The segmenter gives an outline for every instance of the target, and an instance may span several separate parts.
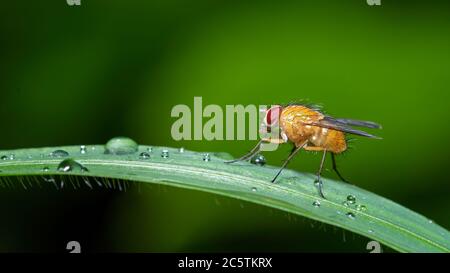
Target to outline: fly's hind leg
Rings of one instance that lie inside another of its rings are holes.
[[[333,169],[338,176],[342,181],[350,184],[350,182],[343,178],[339,171],[338,171],[336,162],[335,155],[334,153],[331,153],[332,163]]]
[[[323,184],[321,178],[321,174],[324,164],[326,156],[327,150],[323,150],[323,154],[322,158],[317,175],[317,177],[319,193],[320,194],[322,198],[326,199],[323,193]]]

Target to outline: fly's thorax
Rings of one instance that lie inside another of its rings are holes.
[[[310,138],[315,132],[314,127],[316,126],[308,125],[319,120],[323,118],[322,114],[318,112],[301,105],[293,105],[283,108],[280,118],[280,126],[282,131],[292,143],[301,143]]]

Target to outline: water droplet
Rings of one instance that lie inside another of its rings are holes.
[[[146,150],[148,151],[146,152],[152,153],[153,152],[153,148],[152,147],[148,147]]]
[[[180,147],[182,148],[179,148],[179,153],[184,153],[184,149],[185,151],[184,147]]]
[[[1,160],[8,160],[8,156],[5,155],[1,157]]]
[[[207,153],[203,155],[203,161],[208,162],[211,160],[210,155]]]
[[[349,195],[347,196],[347,200],[350,204],[354,204],[356,201],[356,197],[353,195]]]
[[[317,208],[319,208],[321,204],[320,205],[320,201],[316,200],[317,201],[314,201],[312,205]]]
[[[341,203],[343,204],[343,205],[347,207],[349,207],[349,202],[347,201],[345,201]]]
[[[48,172],[49,170],[49,168],[48,167],[44,167],[43,170],[43,172]]]
[[[320,181],[316,179],[314,182],[314,186],[319,187]]]
[[[77,171],[86,172],[89,170],[81,164],[72,159],[65,159],[58,165],[57,170],[61,172],[66,172]]]
[[[80,148],[80,153],[82,154],[86,154],[87,150],[85,145],[81,145]]]
[[[347,215],[346,216],[349,218],[353,220],[354,218],[355,220],[355,216],[356,217],[354,213],[350,212],[349,212],[345,214]]]
[[[289,182],[286,182],[290,185],[296,184],[295,183],[297,179],[297,177],[288,177],[287,180]]]
[[[15,155],[14,154],[10,154],[9,157],[10,160],[14,160],[15,159]]]
[[[51,151],[50,156],[55,157],[65,157],[69,156],[69,153],[63,150],[56,150],[52,152]]]
[[[371,229],[369,229],[368,231],[369,233],[373,233],[375,232]]]
[[[365,211],[367,209],[365,205],[361,205],[360,204],[356,205],[356,210],[361,211]]]
[[[161,155],[162,158],[168,158],[169,156],[169,151],[167,149],[163,149],[165,150],[162,150]]]
[[[251,189],[254,193],[255,191],[256,193],[257,189],[256,187],[252,187]]]
[[[431,224],[435,223],[431,220],[428,220],[429,225],[430,224]]]
[[[138,150],[138,144],[133,140],[129,138],[125,137],[115,137],[117,138],[113,138],[106,143],[105,152],[106,154],[123,155],[136,153]]]
[[[264,156],[262,154],[258,154],[258,155],[253,156],[250,161],[250,163],[260,166],[264,166],[266,164],[266,160]]]
[[[139,158],[142,159],[149,159],[150,158],[150,154],[146,152],[142,152],[141,154],[140,152]]]

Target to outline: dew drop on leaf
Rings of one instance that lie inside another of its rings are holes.
[[[347,196],[347,200],[350,204],[354,204],[356,201],[356,197],[353,195],[349,195]]]
[[[266,164],[266,160],[264,156],[260,154],[256,154],[258,155],[253,156],[250,161],[250,163],[260,166],[264,166]]]
[[[87,150],[85,145],[81,145],[80,148],[80,153],[82,154],[86,154]]]
[[[203,161],[208,162],[211,160],[210,155],[207,153],[203,155]]]
[[[76,161],[72,159],[65,159],[58,165],[57,170],[61,172],[66,172],[77,171],[86,172],[89,170],[81,164]]]
[[[317,208],[319,208],[321,204],[320,205],[320,201],[317,200],[313,202],[312,205]]]
[[[367,209],[365,205],[361,205],[360,204],[356,205],[356,210],[361,211],[365,211]]]
[[[51,158],[52,157],[56,157],[60,158],[61,157],[65,157],[69,156],[69,153],[67,151],[61,150],[56,150],[50,153]]]
[[[136,153],[138,150],[138,144],[133,140],[129,138],[125,137],[115,137],[110,140],[106,143],[105,152],[105,154],[123,155]]]
[[[289,185],[291,185],[295,184],[295,183],[297,179],[297,177],[289,177],[285,180],[287,180]]]
[[[142,159],[149,159],[150,158],[150,154],[147,152],[142,152],[141,154],[140,152],[139,158]]]
[[[345,214],[347,215],[346,216],[349,218],[353,220],[354,218],[355,220],[355,216],[356,217],[354,213],[350,212],[349,212]]]
[[[251,189],[254,193],[255,191],[256,193],[257,189],[256,187],[252,187]]]
[[[167,149],[163,149],[165,150],[162,150],[161,155],[162,158],[168,158],[169,156],[169,151]]]
[[[8,160],[8,156],[5,155],[1,157],[1,160]]]
[[[184,147],[180,147],[179,149],[179,153],[184,153]]]

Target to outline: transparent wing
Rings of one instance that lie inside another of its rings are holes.
[[[382,127],[381,125],[374,122],[368,121],[357,120],[349,119],[345,119],[341,118],[335,119],[331,117],[327,117],[341,123],[353,126],[370,128],[377,129],[381,129]]]
[[[382,139],[381,138],[360,130],[357,130],[349,126],[349,123],[340,122],[339,120],[328,116],[323,119],[316,122],[311,123],[311,125],[317,126],[319,127],[331,129],[344,132],[346,133],[367,137],[371,138]],[[354,122],[354,119],[350,121]],[[375,123],[371,123],[371,124],[375,125]],[[374,127],[370,127],[368,128],[372,128]]]

